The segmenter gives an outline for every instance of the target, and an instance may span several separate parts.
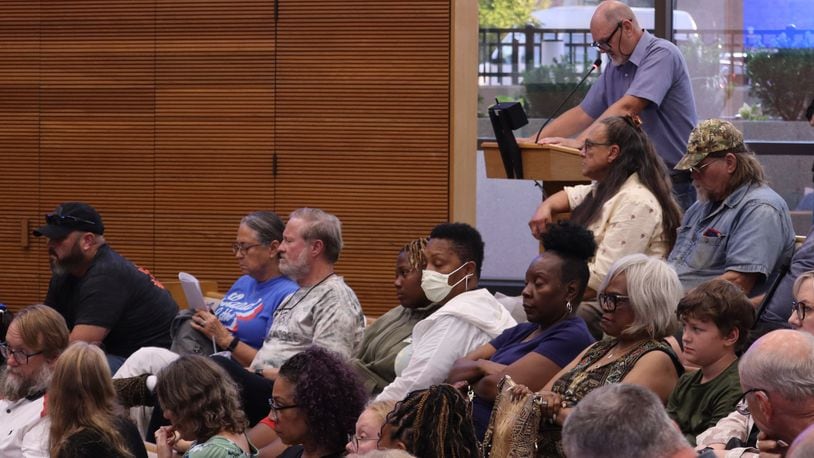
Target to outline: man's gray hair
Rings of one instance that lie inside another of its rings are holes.
[[[669,456],[690,447],[676,425],[668,416],[660,400],[653,392],[639,385],[627,384],[610,384],[596,388],[580,401],[565,421],[562,432],[563,445],[567,456],[583,458],[605,458],[611,455],[628,458],[649,458]]]
[[[598,292],[603,293],[611,280],[618,274],[625,273],[627,286],[627,294],[630,298],[630,305],[636,318],[629,328],[623,332],[627,335],[635,335],[644,331],[650,338],[659,339],[673,334],[678,325],[675,313],[678,302],[684,294],[683,289],[677,274],[673,268],[663,260],[641,254],[633,254],[618,259],[611,267],[600,285]]]
[[[782,329],[770,332],[756,341],[741,358],[739,364],[740,379],[744,389],[761,389],[773,394],[779,395],[791,402],[814,401],[814,336],[805,332]]]
[[[300,219],[306,223],[301,230],[301,237],[307,240],[321,240],[324,245],[324,254],[327,261],[334,264],[338,261],[343,245],[340,220],[335,216],[317,208],[309,208],[305,207],[293,211],[290,215],[290,219]]]

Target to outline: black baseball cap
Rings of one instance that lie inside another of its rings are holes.
[[[104,233],[104,226],[100,215],[93,207],[85,203],[79,202],[66,202],[57,206],[52,213],[45,215],[45,225],[33,230],[33,235],[38,236],[45,236],[52,239],[60,239],[65,237],[74,231],[78,231],[91,232],[100,235]]]

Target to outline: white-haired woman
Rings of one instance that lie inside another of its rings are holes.
[[[676,330],[675,309],[684,291],[674,270],[662,260],[640,254],[622,257],[614,263],[599,288],[598,297],[603,313],[601,321],[602,331],[612,337],[590,346],[555,376],[541,391],[543,417],[546,423],[541,434],[541,454],[545,456],[565,456],[561,444],[561,426],[575,405],[586,395],[597,387],[613,383],[630,383],[645,386],[655,393],[665,403],[684,369],[670,346],[664,339]],[[516,397],[529,392],[526,387],[518,387],[513,391]]]

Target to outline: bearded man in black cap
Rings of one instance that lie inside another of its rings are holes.
[[[45,303],[58,311],[65,319],[70,330],[70,341],[84,341],[100,345],[105,351],[113,373],[126,358],[141,347],[150,346],[169,347],[171,343],[170,326],[179,308],[167,291],[146,269],[140,268],[110,248],[104,239],[104,226],[100,215],[92,206],[79,202],[65,202],[45,217],[46,224],[33,231],[34,235],[47,237],[52,274]]]

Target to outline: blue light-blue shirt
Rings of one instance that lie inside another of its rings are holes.
[[[642,127],[653,143],[657,151],[671,170],[685,153],[690,132],[697,123],[696,108],[686,62],[677,47],[669,41],[657,38],[645,31],[627,62],[618,66],[610,65],[592,86],[580,106],[593,119],[599,118],[606,109],[625,95],[629,95],[648,100],[650,102],[639,115],[643,122]]]
[[[688,209],[679,228],[676,243],[668,258],[668,262],[675,268],[685,289],[689,289],[703,282],[722,275],[726,271],[745,273],[759,273],[764,281],[758,281],[749,295],[756,295],[764,292],[782,266],[790,260],[794,247],[794,233],[788,208],[784,200],[769,187],[746,184],[735,190],[715,209],[713,203],[698,201]]]

